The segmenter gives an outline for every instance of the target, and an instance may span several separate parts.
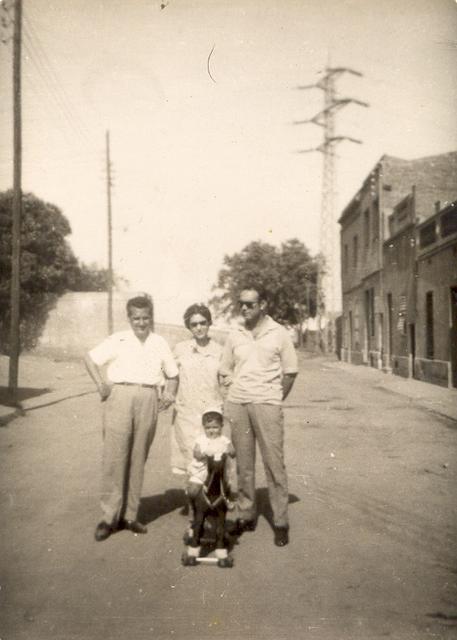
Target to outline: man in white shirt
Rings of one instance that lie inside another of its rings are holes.
[[[169,346],[163,338],[152,332],[153,307],[149,296],[141,295],[127,301],[127,312],[131,329],[113,334],[86,355],[85,362],[88,371],[95,383],[104,406],[103,417],[103,459],[101,504],[103,516],[95,531],[95,539],[99,541],[106,540],[116,530],[124,528],[136,534],[147,534],[147,528],[137,520],[145,464],[155,433],[159,409],[165,409],[174,402],[178,384],[178,370]],[[159,400],[159,388],[163,383],[164,375],[167,381],[165,390]]]

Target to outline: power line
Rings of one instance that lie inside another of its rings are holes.
[[[45,62],[45,58],[41,55],[39,47],[25,24],[24,27],[24,47],[30,60],[41,79],[45,88],[56,105],[70,129],[80,138],[84,144],[88,144],[89,140],[87,133],[82,127],[57,81],[56,81],[50,68]]]
[[[41,78],[45,87],[59,109],[70,128],[81,140],[83,144],[88,145],[90,138],[88,132],[88,128],[79,114],[75,111],[62,82],[57,72],[53,63],[50,59],[38,33],[34,25],[34,20],[32,16],[32,12],[28,11],[24,16],[24,29],[26,49],[30,57],[31,61]]]
[[[86,135],[87,127],[80,115],[74,111],[70,100],[65,90],[65,88],[52,62],[49,58],[40,38],[34,26],[33,21],[26,13],[25,15],[25,24],[31,34],[33,40],[36,44],[36,47],[43,60],[43,64],[48,71],[49,75],[58,91],[64,104],[75,120],[77,120],[83,134]]]
[[[24,62],[30,62],[34,70],[31,74],[26,71],[27,83],[34,91],[37,96],[45,95],[43,89],[48,95],[57,109],[58,114],[65,125],[65,129],[61,130],[66,134],[69,130],[73,135],[73,143],[75,135],[88,150],[90,141],[87,127],[80,117],[75,111],[56,72],[52,63],[49,58],[31,19],[23,11],[23,22],[22,29],[23,33],[22,42],[26,53]],[[12,24],[13,20],[8,11],[9,24]],[[25,122],[30,122],[30,118],[26,114]],[[0,8],[5,9],[5,3],[0,3]],[[10,0],[10,9],[14,1]],[[37,84],[37,76],[41,82]]]

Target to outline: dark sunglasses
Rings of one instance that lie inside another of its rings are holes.
[[[253,307],[258,304],[258,301],[247,301],[239,300],[238,303],[239,307],[241,308],[245,307],[249,309],[255,308]]]
[[[205,319],[204,321],[194,322],[190,322],[190,327],[193,328],[197,327],[198,326],[207,326],[208,323]]]

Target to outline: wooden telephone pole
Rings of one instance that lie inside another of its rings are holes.
[[[112,251],[112,217],[111,194],[112,181],[111,176],[110,145],[110,135],[109,131],[106,131],[106,161],[107,183],[107,211],[108,215],[107,219],[108,243],[108,308],[107,312],[108,328],[108,335],[113,334],[113,280]]]
[[[13,117],[14,121],[13,130],[14,159],[13,164],[13,199],[12,222],[12,256],[10,338],[9,379],[8,385],[12,402],[17,405],[18,378],[20,343],[20,260],[21,246],[20,241],[22,210],[22,191],[21,187],[22,153],[21,91],[21,78],[22,0],[15,0],[14,9],[13,58]]]

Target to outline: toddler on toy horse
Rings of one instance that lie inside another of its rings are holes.
[[[190,477],[187,490],[193,514],[193,519],[190,531],[185,538],[187,548],[182,559],[184,565],[195,565],[202,560],[200,556],[202,543],[208,543],[208,539],[204,537],[205,529],[212,529],[216,540],[210,540],[215,546],[216,561],[219,567],[230,567],[234,564],[232,558],[228,556],[226,545],[225,524],[227,510],[234,508],[231,492],[228,467],[231,459],[236,455],[230,440],[221,434],[223,422],[222,412],[217,409],[211,409],[204,412],[202,416],[202,423],[206,433],[198,438],[194,448],[193,459],[189,467]]]

